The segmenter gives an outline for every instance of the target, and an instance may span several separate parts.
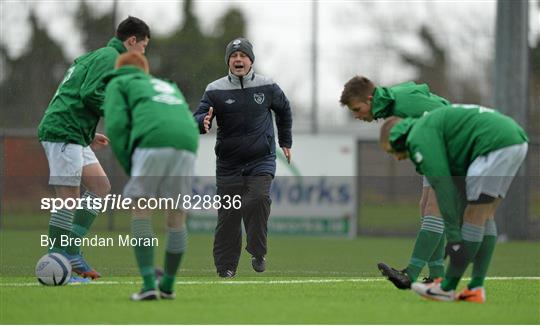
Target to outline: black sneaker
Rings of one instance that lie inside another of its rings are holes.
[[[379,263],[377,266],[382,275],[388,278],[388,280],[392,282],[398,289],[411,289],[411,281],[410,277],[406,274],[405,270],[400,271],[393,268],[383,263]]]
[[[434,281],[434,279],[430,277],[424,277],[422,281],[422,283],[427,284],[433,283]]]
[[[233,278],[236,274],[236,272],[232,270],[223,270],[218,272],[219,277],[224,278]]]
[[[156,282],[156,287],[157,287],[159,291],[159,295],[161,299],[165,299],[172,300],[176,298],[176,296],[175,292],[171,291],[166,291],[162,289],[161,290],[160,283],[164,275],[164,271],[161,268],[157,267],[155,268]]]
[[[260,273],[265,271],[266,264],[264,256],[253,256],[251,260],[253,269],[257,272]]]
[[[160,298],[163,299],[172,300],[176,298],[176,293],[171,291],[171,292],[163,290],[160,287],[159,292]]]
[[[158,300],[158,291],[157,291],[154,289],[152,290],[145,291],[141,290],[141,292],[132,294],[131,299],[133,301],[143,301]]]

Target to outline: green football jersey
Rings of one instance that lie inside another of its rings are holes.
[[[106,88],[104,108],[105,114],[106,134],[110,138],[112,150],[128,175],[131,170],[131,155],[136,148],[153,148],[170,147],[189,151],[196,153],[198,146],[199,130],[186,101],[176,84],[152,77],[135,66],[124,66],[107,75],[103,80],[108,84]]]
[[[459,241],[461,237],[460,232],[461,210],[463,206],[456,186],[452,179],[453,176],[466,176],[468,168],[476,158],[502,148],[528,142],[527,136],[523,129],[511,118],[491,109],[475,105],[455,105],[435,110],[418,119],[406,118],[391,129],[390,140],[395,150],[407,150],[418,172],[426,176],[435,191],[439,205],[447,227],[447,236],[449,241]]]
[[[40,141],[47,141],[79,144],[85,146],[91,143],[95,135],[96,127],[103,112],[101,107],[104,99],[104,85],[101,80],[105,74],[113,70],[116,59],[120,54],[127,51],[121,40],[115,37],[108,42],[107,46],[88,53],[76,59],[66,73],[64,78],[52,99],[38,128],[38,136]]]
[[[413,82],[407,82],[391,87],[376,87],[373,95],[372,104],[372,114],[375,119],[386,118],[391,116],[419,118],[425,113],[444,106],[450,105],[449,101],[441,97],[430,92],[429,87],[425,84],[417,84]]]

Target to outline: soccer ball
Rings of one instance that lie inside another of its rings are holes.
[[[71,276],[71,270],[72,270],[70,262],[62,255],[57,253],[50,253],[41,257],[37,263],[35,270],[36,277],[40,283],[44,285],[57,286],[64,285],[68,283]]]

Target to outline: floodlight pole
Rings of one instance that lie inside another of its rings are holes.
[[[318,121],[318,72],[317,68],[318,54],[318,0],[312,0],[312,41],[311,45],[312,63],[312,73],[311,110],[311,131],[313,134],[317,134],[319,130]]]
[[[117,22],[118,4],[118,0],[113,0],[112,11],[112,15],[113,29],[111,30],[115,31],[117,27]]]
[[[497,4],[494,85],[494,108],[510,116],[520,124],[527,131],[527,115],[529,95],[529,71],[528,24],[528,0],[498,0]],[[524,162],[498,212],[497,220],[501,235],[505,234],[509,237],[515,239],[523,239],[528,237],[528,212],[529,198],[527,168]]]

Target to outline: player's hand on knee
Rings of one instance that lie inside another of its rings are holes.
[[[108,137],[102,134],[98,133],[96,133],[94,138],[90,146],[92,150],[99,150],[105,147],[109,144],[110,141]]]
[[[210,107],[207,115],[204,117],[203,124],[205,132],[206,133],[208,133],[211,127],[211,122],[213,118],[213,107]]]
[[[445,259],[448,255],[450,258],[451,263],[457,266],[462,266],[468,263],[467,256],[468,256],[464,245],[463,242],[448,242],[445,248]]]

